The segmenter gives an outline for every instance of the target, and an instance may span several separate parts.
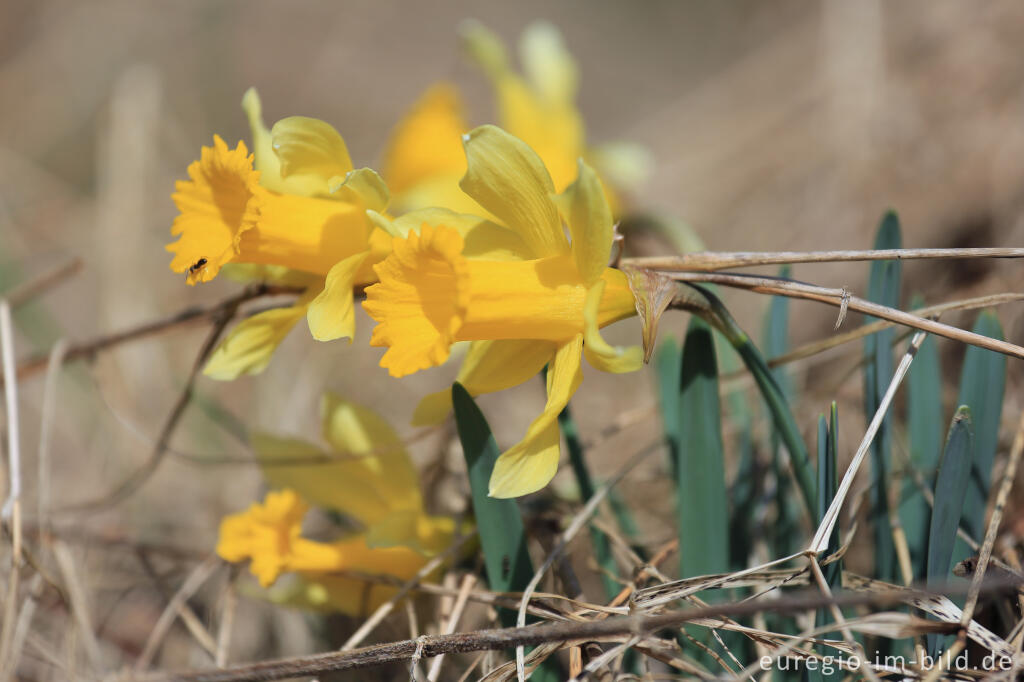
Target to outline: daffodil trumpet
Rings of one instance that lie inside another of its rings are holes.
[[[522,441],[500,455],[491,478],[490,495],[508,498],[532,492],[549,483],[557,468],[560,441],[556,418],[582,381],[581,354],[596,368],[614,373],[635,370],[643,363],[640,347],[618,348],[605,343],[598,329],[636,313],[636,305],[625,274],[608,266],[614,234],[611,212],[596,173],[581,160],[576,181],[558,195],[540,157],[525,143],[495,126],[481,126],[464,137],[467,171],[460,184],[465,193],[501,222],[435,209],[413,212],[393,222],[374,214],[375,221],[393,234],[392,253],[374,268],[380,281],[366,290],[365,309],[377,322],[370,345],[388,347],[380,364],[398,377],[445,363],[455,341],[473,341],[458,379],[472,395],[499,390],[524,382],[548,365],[547,404]],[[445,417],[450,407],[450,390],[423,399],[413,420],[423,425]]]
[[[179,210],[171,231],[179,239],[166,247],[173,253],[170,269],[185,274],[189,285],[210,281],[229,265],[244,276],[282,279],[305,290],[293,306],[259,313],[238,324],[213,354],[204,372],[213,378],[228,380],[262,371],[281,342],[296,323],[306,317],[312,336],[321,341],[353,337],[355,320],[352,288],[376,281],[372,266],[387,254],[388,237],[368,220],[366,210],[384,211],[389,199],[384,183],[371,169],[354,169],[343,138],[328,124],[312,118],[292,117],[281,120],[269,131],[263,123],[258,95],[251,89],[242,100],[253,134],[253,153],[242,141],[232,149],[218,136],[188,168],[188,180],[178,182],[173,198]]]

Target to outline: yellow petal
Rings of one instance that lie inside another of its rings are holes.
[[[344,139],[330,124],[315,118],[292,116],[276,122],[271,131],[273,149],[280,161],[281,174],[283,178],[300,177],[308,184],[308,190],[302,194],[329,195],[328,181],[336,176],[344,177],[353,167]]]
[[[460,27],[459,32],[463,42],[463,46],[470,58],[474,60],[491,78],[496,78],[506,73],[509,69],[507,52],[500,38],[478,21],[472,20],[466,20]]]
[[[572,106],[577,93],[579,75],[576,63],[564,44],[561,33],[554,25],[544,21],[538,21],[527,26],[520,39],[520,59],[527,78],[540,97],[550,102],[559,102]]]
[[[251,561],[251,571],[265,587],[273,583],[282,571],[287,570],[292,557],[292,549],[300,534],[302,520],[308,510],[308,505],[291,490],[268,493],[263,504],[254,503],[244,512],[227,516],[221,521],[217,551],[218,555],[230,562]]]
[[[596,368],[610,373],[623,373],[637,370],[643,365],[644,359],[643,349],[639,346],[620,347],[611,345],[604,341],[599,332],[599,322],[603,296],[607,282],[601,279],[588,290],[584,314],[585,325],[584,330],[584,352],[589,363]]]
[[[496,460],[490,483],[489,496],[497,498],[509,498],[522,496],[539,490],[549,483],[556,473],[560,454],[560,433],[558,424],[556,420],[540,427],[532,437],[503,454]]]
[[[200,160],[193,162],[187,169],[190,180],[176,182],[176,190],[172,197],[180,213],[173,222],[171,233],[181,238],[165,247],[175,254],[170,265],[173,272],[187,273],[187,282],[191,284],[212,280],[221,267],[235,258],[238,253],[243,235],[257,226],[269,193],[259,185],[260,172],[253,169],[253,158],[242,141],[232,151],[219,136],[214,136],[214,147],[202,147]]]
[[[647,181],[653,168],[653,156],[648,149],[640,145],[624,142],[603,143],[586,151],[586,160],[593,165],[602,178],[618,188],[629,190],[639,187]]]
[[[324,276],[276,265],[244,263],[228,263],[221,269],[221,275],[233,281],[243,283],[263,282],[285,287],[301,288],[322,287]]]
[[[550,196],[554,189],[551,179],[541,160],[527,144],[495,126],[480,126],[464,137],[468,167],[467,172],[460,184],[464,191],[520,236],[535,257],[558,255],[567,251],[567,245],[558,212]]]
[[[256,170],[260,171],[260,184],[266,188],[281,192],[287,191],[280,173],[280,163],[273,151],[271,135],[262,118],[262,106],[257,90],[251,86],[245,93],[242,100],[242,108],[248,120],[253,142],[254,165]]]
[[[370,527],[366,534],[367,546],[374,548],[404,546],[428,556],[432,556],[446,549],[453,541],[455,526],[454,519],[447,517],[437,517],[410,511],[395,513]]]
[[[419,234],[412,232],[407,239],[394,239],[392,255],[374,267],[381,282],[367,288],[364,310],[379,323],[374,329],[370,345],[389,347],[379,363],[397,378],[429,367],[441,365],[447,360],[456,333],[461,326],[469,303],[468,276],[468,263],[461,254],[463,239],[454,229],[434,228],[423,226]]]
[[[230,381],[244,374],[257,374],[263,371],[269,363],[274,352],[294,326],[306,314],[307,304],[303,301],[293,306],[273,309],[259,313],[240,322],[217,347],[212,354],[203,371],[205,375],[217,380]]]
[[[563,215],[569,226],[572,240],[571,248],[575,262],[586,286],[590,286],[599,280],[609,263],[614,233],[612,215],[600,181],[595,172],[580,159],[578,163],[578,178],[562,196]]]
[[[402,214],[415,210],[432,207],[444,207],[459,213],[469,213],[490,217],[489,213],[461,189],[460,184],[464,171],[457,173],[439,174],[426,179],[394,195],[391,205],[392,214]]]
[[[327,453],[318,447],[302,440],[257,433],[251,436],[251,445],[260,458],[263,471],[268,482],[273,488],[295,490],[305,499],[317,506],[343,513],[365,524],[373,524],[393,513],[391,501],[386,497],[387,491],[378,474],[366,466],[361,457],[345,453],[335,454]],[[397,500],[398,505],[408,500]]]
[[[476,215],[457,213],[446,208],[432,207],[409,212],[397,218],[392,219],[375,212],[367,212],[374,224],[395,237],[406,237],[410,231],[418,231],[425,224],[435,228],[443,226],[457,230],[464,240],[462,254],[467,258],[498,261],[523,260],[531,258],[527,247],[516,233],[498,224]]]
[[[495,497],[515,497],[539,490],[551,480],[557,468],[560,439],[557,418],[579,386],[582,380],[581,357],[583,338],[582,333],[559,348],[548,367],[547,388],[548,399],[543,412],[531,424],[524,439],[501,455],[496,462],[490,482],[490,496]]]
[[[532,340],[487,340],[472,342],[456,380],[473,396],[503,390],[520,384],[536,376],[554,355],[557,345],[551,342]],[[446,417],[451,408],[451,388],[427,396],[419,403],[413,416],[413,424],[418,426],[435,424]]]
[[[319,341],[328,341],[340,338],[352,338],[355,328],[353,289],[357,274],[370,252],[363,252],[344,259],[331,268],[326,277],[325,286],[318,296],[311,301],[308,308],[307,319],[312,336]]]
[[[372,410],[345,400],[333,393],[326,393],[320,404],[323,436],[338,453],[359,456],[358,461],[366,471],[374,477],[373,486],[384,499],[391,511],[420,511],[422,506],[418,475],[409,457],[402,440],[386,420]]]
[[[328,188],[330,193],[343,200],[361,204],[364,208],[376,211],[385,211],[390,200],[390,194],[388,188],[379,174],[368,168],[360,168],[349,172],[343,176],[335,176],[328,181]]]
[[[466,163],[460,135],[467,129],[462,113],[462,109],[456,89],[448,84],[439,84],[430,88],[420,97],[406,116],[393,131],[383,163],[383,173],[391,190],[398,196],[423,183],[437,177],[457,178],[465,173]]]

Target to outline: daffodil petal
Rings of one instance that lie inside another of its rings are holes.
[[[556,346],[553,342],[533,340],[487,340],[472,342],[456,380],[473,396],[503,390],[520,384],[536,376],[555,354]],[[412,423],[417,426],[436,424],[446,417],[451,408],[451,388],[427,396],[421,400],[414,413]]]
[[[492,78],[497,78],[509,70],[507,50],[499,37],[479,22],[474,20],[466,20],[460,27],[459,33],[465,50],[470,58],[474,61]]]
[[[277,121],[271,130],[273,149],[280,162],[281,176],[287,180],[293,177],[302,177],[314,194],[327,196],[329,192],[328,182],[334,177],[347,175],[353,168],[344,139],[331,125],[318,119],[300,116],[293,116]]]
[[[460,184],[465,192],[520,236],[535,258],[564,254],[568,248],[557,209],[549,196],[554,192],[554,186],[542,161],[528,145],[497,127],[488,125],[476,128],[464,137],[468,168]]]
[[[579,76],[577,64],[565,46],[561,33],[555,26],[545,21],[537,21],[526,27],[522,34],[520,42],[520,58],[526,77],[540,96],[547,101],[563,103],[572,106],[577,94]]]
[[[592,164],[602,177],[618,188],[633,189],[642,185],[650,177],[653,166],[653,156],[649,150],[641,145],[625,142],[609,142],[590,148],[585,152],[588,163]]]
[[[274,352],[294,326],[306,314],[307,304],[302,302],[289,307],[273,309],[256,314],[238,323],[213,352],[203,371],[205,375],[217,380],[230,381],[244,374],[257,374],[263,371],[269,363]]]
[[[462,255],[472,259],[505,261],[531,259],[531,254],[519,235],[501,225],[475,215],[454,212],[447,208],[434,207],[411,211],[393,220],[376,212],[367,212],[374,224],[396,237],[406,237],[410,231],[417,231],[425,224],[435,228],[441,226],[453,228],[461,235],[464,241]]]
[[[579,386],[582,380],[581,357],[583,338],[581,334],[559,347],[548,366],[547,383],[547,402],[543,411],[531,424],[523,440],[498,457],[490,482],[490,496],[495,497],[513,497],[533,492],[548,484],[556,471],[559,454],[559,432],[557,418]]]
[[[326,393],[321,402],[321,415],[323,436],[336,452],[361,457],[357,461],[374,476],[373,486],[386,501],[387,505],[392,511],[420,511],[422,503],[417,474],[400,437],[384,419],[374,411],[346,400],[333,393]]]
[[[253,142],[254,165],[256,170],[260,171],[260,184],[275,191],[284,192],[283,179],[280,173],[280,163],[273,150],[270,130],[266,126],[262,117],[262,107],[260,98],[256,89],[251,86],[245,93],[242,100],[242,108],[248,120]]]
[[[395,512],[392,502],[400,506],[404,500],[389,500],[380,474],[367,467],[363,457],[344,453],[338,454],[327,453],[318,447],[299,439],[279,437],[267,434],[257,433],[251,436],[250,445],[259,456],[265,477],[271,486],[278,489],[294,489],[304,499],[317,506],[343,513],[365,524],[375,523]]]
[[[600,279],[588,289],[584,312],[584,353],[588,362],[597,369],[612,373],[624,373],[637,370],[643,365],[644,359],[643,349],[639,346],[620,347],[610,345],[601,337],[598,324],[601,301],[606,285],[606,280]]]
[[[388,188],[379,174],[368,168],[354,169],[343,176],[335,176],[328,181],[328,188],[330,193],[344,200],[361,203],[365,208],[376,211],[384,211],[387,207],[390,200],[390,194]]]
[[[272,283],[279,286],[305,289],[322,286],[324,277],[316,274],[290,268],[285,266],[247,263],[228,263],[222,267],[221,274],[232,281],[243,283],[261,282]]]
[[[417,101],[393,132],[384,158],[382,172],[395,195],[402,194],[432,178],[441,176],[458,178],[465,172],[466,164],[460,137],[467,128],[462,112],[462,106],[456,89],[449,84],[438,84],[428,89]]]
[[[578,176],[576,182],[566,190],[559,205],[569,226],[572,239],[571,248],[574,259],[586,286],[590,286],[600,279],[609,262],[614,234],[612,214],[599,179],[594,171],[580,158],[578,162]]]
[[[398,546],[408,547],[428,556],[434,555],[447,548],[453,539],[455,526],[454,519],[447,517],[435,517],[412,511],[393,514],[367,529],[366,538],[367,545],[372,548],[382,548]]]
[[[489,486],[489,496],[496,498],[512,498],[535,492],[548,484],[556,473],[560,454],[560,434],[557,419],[540,428],[533,437],[504,453],[496,460]]]
[[[368,251],[348,257],[331,268],[326,277],[324,288],[309,304],[307,319],[312,336],[318,341],[328,341],[340,338],[352,338],[355,330],[355,322],[353,292],[354,283],[362,265],[369,255]]]

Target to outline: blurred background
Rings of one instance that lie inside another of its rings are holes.
[[[7,0],[0,4],[0,282],[1,293],[77,257],[83,267],[59,285],[15,310],[19,358],[47,352],[57,340],[82,341],[223,299],[239,287],[224,278],[192,289],[167,268],[172,186],[216,132],[232,143],[249,135],[239,103],[248,86],[260,89],[267,123],[295,113],[322,118],[343,133],[356,166],[377,166],[390,130],[427,86],[444,79],[461,88],[471,125],[493,121],[492,92],[479,71],[460,54],[457,29],[465,18],[478,19],[514,46],[524,25],[541,18],[558,25],[582,69],[579,102],[591,144],[621,139],[646,146],[654,158],[651,178],[630,198],[632,210],[682,220],[713,250],[868,249],[881,213],[891,207],[901,214],[906,247],[1016,246],[1022,244],[1024,195],[1024,5],[1012,3],[749,0],[614,2],[603,0],[496,2],[174,2]],[[49,488],[48,520],[75,559],[80,583],[101,640],[131,655],[140,647],[164,605],[166,590],[213,548],[220,516],[247,506],[261,494],[261,474],[212,416],[224,409],[252,429],[316,439],[318,398],[326,388],[385,413],[403,435],[417,397],[452,380],[452,366],[394,381],[376,366],[382,351],[367,348],[371,320],[360,315],[355,343],[316,344],[299,325],[263,375],[225,384],[199,379],[200,408],[189,408],[173,438],[173,450],[138,491],[117,505],[68,514],[67,505],[99,499],[146,460],[207,332],[203,325],[184,326],[98,355],[91,364],[71,364],[57,382],[51,465],[40,482],[35,470],[44,373],[20,382],[29,524],[41,522],[33,510],[40,483]],[[591,453],[598,476],[613,471],[624,449],[658,434],[650,376],[615,377],[589,372],[574,405],[584,433],[592,433],[634,407],[647,416]],[[932,302],[1021,289],[1020,266],[1012,261],[906,263],[903,288]],[[232,660],[309,652],[313,635],[303,619],[243,599]],[[796,415],[809,432],[816,415],[833,396],[859,406],[860,381],[848,379],[857,345],[844,356],[830,355],[793,369],[805,399]],[[503,446],[513,443],[543,402],[543,387],[537,382],[481,401]],[[672,536],[670,490],[658,477],[663,463],[652,461],[631,488],[644,531],[654,539]],[[59,676],[42,651],[59,652],[72,636],[63,607],[50,595],[35,623],[49,640],[25,651],[39,680]],[[867,265],[798,266],[796,278],[863,293]],[[791,337],[794,345],[829,334],[835,311],[795,301]],[[458,471],[461,460],[446,430],[417,441],[414,455]],[[730,292],[726,299],[744,326],[757,338],[766,298]],[[170,637],[158,665],[201,665],[183,631]],[[459,511],[465,484],[451,476],[452,497],[439,487],[429,495],[440,511]],[[1009,340],[1024,338],[1020,305],[999,310]],[[1020,413],[1018,363],[1011,363],[1006,413]],[[669,245],[646,237],[626,246],[636,255],[667,253]],[[953,379],[964,349],[946,342],[939,344]],[[637,322],[629,320],[608,335],[618,343],[636,342]],[[850,442],[862,428],[857,407],[843,425]],[[686,316],[667,318],[662,333],[683,330]],[[154,545],[178,551],[138,559]],[[972,314],[947,320],[969,327]],[[212,601],[227,578],[209,588]],[[862,321],[851,313],[845,329]]]

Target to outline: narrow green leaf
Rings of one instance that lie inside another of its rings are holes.
[[[791,554],[799,541],[799,501],[793,493],[793,483],[780,449],[782,436],[773,422],[770,434],[770,450],[776,486],[775,502],[777,511],[776,522],[771,528],[771,538],[770,545],[778,556]],[[789,349],[789,298],[782,296],[772,296],[765,318],[762,347],[768,358],[785,354]],[[793,403],[793,387],[788,371],[782,366],[770,371],[787,403]],[[787,265],[780,268],[779,277],[785,279],[791,277],[791,268]]]
[[[497,592],[523,591],[533,576],[533,568],[529,555],[520,511],[514,499],[496,499],[488,496],[489,482],[495,461],[500,453],[486,420],[470,395],[459,383],[454,383],[452,394],[456,426],[467,464],[474,510],[490,588]],[[498,614],[504,627],[513,627],[517,621],[515,610],[500,608]]]
[[[808,518],[814,518],[816,509],[815,496],[815,475],[807,447],[800,433],[786,399],[757,346],[752,343],[749,337],[740,327],[720,299],[704,286],[688,284],[704,297],[712,312],[704,318],[724,335],[739,354],[747,368],[751,373],[772,415],[773,423],[790,455],[790,463],[808,513]]]
[[[837,484],[837,464],[836,460],[837,446],[838,420],[836,403],[832,402],[828,421],[822,414],[818,421],[818,445],[817,449],[818,479],[817,497],[818,503],[817,518],[818,524],[822,521],[835,495]],[[842,560],[831,563],[823,567],[823,572],[830,589],[834,592],[841,589]],[[814,626],[819,627],[832,622],[833,618],[830,610],[826,608],[817,609]],[[839,550],[839,528],[837,524],[832,533],[825,556],[829,556]],[[837,671],[829,676],[819,670],[811,672],[809,680],[826,680],[839,679],[842,675]],[[829,647],[819,645],[819,652],[824,656],[830,655],[831,651]]]
[[[738,461],[735,475],[729,489],[730,505],[729,529],[730,557],[732,568],[736,570],[747,567],[751,550],[755,547],[754,536],[757,520],[755,509],[759,503],[763,488],[762,481],[764,477],[760,474],[754,446],[752,401],[748,397],[746,387],[738,385],[726,393],[724,402],[725,412],[723,421],[729,424],[735,435],[732,444],[734,455]],[[714,338],[716,355],[719,362],[720,374],[729,374],[741,368],[741,359],[736,351],[722,334],[716,334]]]
[[[892,425],[891,415],[886,415],[871,447],[871,454],[874,484],[872,488],[872,508],[875,532],[875,575],[881,580],[893,580],[896,576],[896,556],[889,518],[888,497],[888,484],[891,468],[891,455]],[[864,347],[864,399],[865,419],[870,420],[878,409],[883,395],[894,373],[894,364],[892,352],[896,329],[890,328],[866,337]],[[901,281],[901,260],[871,262],[868,286],[868,300],[894,308],[899,308]],[[902,243],[899,219],[894,212],[888,211],[882,219],[876,237],[874,248],[880,250],[901,248]],[[873,322],[875,318],[865,317],[865,324]]]
[[[970,409],[966,406],[960,406],[951,423],[934,488],[934,504],[930,521],[927,559],[926,580],[929,585],[941,586],[949,581],[954,547],[968,489],[971,468],[974,457],[974,431]],[[934,658],[940,650],[943,637],[929,635],[927,649]]]
[[[964,528],[975,538],[980,541],[984,534],[985,513],[998,439],[999,428],[1006,381],[1006,356],[996,352],[967,345],[960,383],[958,404],[969,406],[974,427],[974,456],[964,513]],[[975,333],[1002,340],[1004,336],[998,317],[991,311],[984,311],[979,316],[973,329]]]
[[[681,369],[678,377],[679,405],[678,420],[680,431],[687,436],[670,448],[675,459],[677,512],[680,536],[680,571],[684,577],[727,571],[729,567],[727,533],[728,506],[726,493],[717,365],[711,328],[701,320],[694,318],[690,323],[682,354]]]
[[[558,416],[559,425],[567,444],[571,466],[580,490],[581,499],[585,502],[595,494],[595,487],[585,460],[583,446],[580,440],[576,424],[567,405]],[[621,586],[611,577],[617,574],[617,567],[612,554],[609,539],[604,533],[592,525],[590,532],[596,560],[602,569],[601,577],[606,597],[609,601],[618,594]]]
[[[909,371],[908,382],[908,419],[910,462],[914,472],[918,472],[930,488],[934,481],[942,448],[942,407],[941,372],[935,339],[930,334],[922,344]],[[905,533],[915,577],[919,579],[925,579],[927,542],[931,508],[915,482],[912,472],[905,472],[899,513]]]

